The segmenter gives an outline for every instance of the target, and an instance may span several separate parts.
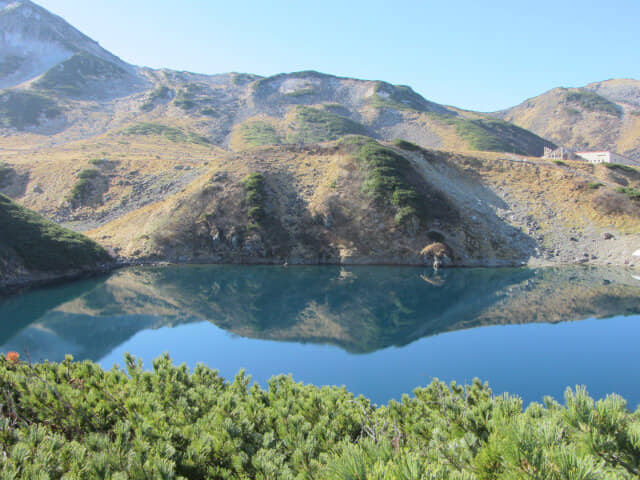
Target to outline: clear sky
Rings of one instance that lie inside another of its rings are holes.
[[[475,110],[488,111],[509,107],[557,86],[582,86],[595,81],[621,77],[640,79],[640,0],[540,0],[534,1],[444,0],[314,0],[291,1],[267,0],[83,0],[34,0],[59,15],[122,59],[135,64],[213,74],[232,71],[266,75],[303,70],[315,70],[336,75],[379,80],[408,85],[429,100]]]

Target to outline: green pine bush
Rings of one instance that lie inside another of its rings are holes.
[[[640,464],[640,411],[630,412],[625,401],[615,394],[595,402],[582,387],[566,390],[564,406],[550,398],[523,409],[522,399],[511,395],[494,396],[489,387],[477,380],[466,386],[436,381],[386,405],[378,406],[361,396],[356,397],[343,387],[317,387],[294,382],[290,376],[274,376],[263,389],[242,371],[230,382],[215,371],[200,364],[190,372],[185,365],[175,366],[167,355],[154,360],[152,372],[143,370],[141,362],[127,354],[126,369],[104,370],[90,361],[74,362],[70,356],[60,363],[33,364],[0,357],[0,478],[92,479],[96,478],[231,479],[471,479],[638,479]]]

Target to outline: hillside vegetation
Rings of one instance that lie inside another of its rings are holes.
[[[532,156],[542,156],[545,147],[555,148],[555,145],[528,131],[509,123],[492,119],[474,119],[470,120],[454,118],[446,121],[454,126],[458,135],[469,142],[469,146],[474,150],[498,152],[506,152]]]
[[[333,140],[349,134],[361,134],[365,133],[365,127],[349,119],[330,112],[308,107],[297,107],[295,111],[295,121],[294,132],[289,135],[288,139],[290,143],[315,143]]]
[[[160,136],[177,143],[192,143],[204,145],[211,143],[208,139],[193,132],[189,131],[186,132],[179,128],[169,126],[155,123],[141,123],[127,127],[120,132],[124,135],[130,135],[149,136],[153,135]]]
[[[599,112],[619,117],[621,117],[623,113],[621,108],[614,103],[595,93],[590,91],[571,91],[566,94],[565,99],[567,103],[577,105],[590,112]]]
[[[14,170],[4,162],[0,162],[0,188],[1,188],[11,181],[11,178],[14,173]]]
[[[263,389],[241,371],[231,383],[201,364],[191,373],[184,365],[175,367],[167,356],[155,359],[152,372],[145,372],[135,358],[126,356],[126,370],[105,371],[91,362],[74,363],[70,357],[60,364],[29,365],[10,354],[0,360],[0,386],[7,394],[2,406],[3,422],[0,462],[4,476],[30,478],[150,478],[181,479],[222,478],[312,478],[337,480],[364,479],[495,479],[534,478],[554,479],[637,478],[640,465],[639,412],[631,412],[622,398],[614,394],[595,403],[583,388],[566,389],[564,406],[549,397],[524,409],[521,398],[507,395],[495,396],[487,385],[476,380],[468,387],[436,381],[384,406],[373,405],[365,397],[355,397],[343,388],[306,386],[284,376],[273,377]]]
[[[281,144],[282,142],[280,137],[277,132],[275,127],[270,123],[256,120],[241,124],[239,127],[238,138],[236,144],[240,144],[238,149],[250,147]]]
[[[20,279],[35,274],[45,273],[62,274],[71,273],[75,271],[90,270],[110,261],[110,257],[104,249],[94,242],[82,235],[63,228],[33,212],[15,203],[0,193],[0,223],[3,227],[0,231],[0,287],[13,283],[20,283]]]
[[[124,65],[99,57],[87,52],[79,52],[68,59],[48,70],[33,83],[34,89],[65,98],[107,98],[117,91],[116,96],[133,92],[140,87],[140,81],[128,71]]]
[[[501,124],[483,114],[463,111],[429,102],[407,86],[397,86],[382,82],[342,78],[315,72],[299,72],[264,78],[248,75],[240,77],[236,74],[209,76],[166,70],[140,69],[135,75],[124,65],[82,51],[47,71],[33,82],[21,85],[19,94],[33,103],[37,96],[41,105],[32,104],[39,116],[13,120],[4,126],[9,129],[24,129],[27,125],[36,133],[50,135],[58,145],[130,129],[134,123],[142,126],[157,125],[189,132],[191,137],[222,147],[232,146],[236,150],[283,143],[314,143],[334,140],[346,134],[364,134],[388,141],[401,137],[425,147],[464,150],[506,151],[531,155],[541,154],[543,141],[531,133],[506,123]],[[64,122],[52,129],[41,120],[61,115],[62,110],[57,104],[64,105]],[[42,144],[45,139],[35,136],[22,144]],[[45,99],[55,103],[43,105]]]

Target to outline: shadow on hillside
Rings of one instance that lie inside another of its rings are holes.
[[[13,199],[22,197],[25,193],[30,180],[30,176],[29,172],[19,173],[12,169],[11,170],[1,182],[0,180],[0,193],[4,194]]]
[[[280,170],[274,170],[264,173],[267,185],[267,217],[264,223],[265,242],[270,256],[288,261],[292,255],[306,253],[305,257],[321,264],[338,257],[338,252],[331,244],[326,228],[319,226],[317,221],[313,219],[306,202],[301,196],[297,186],[297,179],[290,173]],[[288,222],[284,219],[296,219]],[[312,252],[315,259],[310,258]]]
[[[465,249],[473,254],[475,259],[482,260],[482,264],[491,264],[492,260],[511,260],[513,265],[517,265],[527,261],[536,254],[538,244],[534,238],[508,223],[496,214],[497,210],[510,211],[511,207],[490,188],[484,184],[481,175],[476,171],[484,165],[481,160],[470,157],[426,150],[421,150],[417,159],[413,159],[417,170],[431,187],[442,192],[457,208],[464,224],[463,230],[465,234]]]

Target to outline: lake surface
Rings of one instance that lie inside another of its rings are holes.
[[[0,301],[0,352],[15,350],[34,361],[63,359],[68,352],[78,359],[92,359],[106,368],[123,363],[124,352],[131,352],[151,368],[152,359],[167,351],[175,363],[208,364],[230,380],[242,367],[262,385],[273,375],[291,373],[296,380],[317,385],[344,385],[352,392],[370,397],[374,402],[385,403],[437,378],[467,384],[475,377],[488,381],[495,393],[508,392],[522,396],[525,401],[540,401],[545,394],[561,400],[565,387],[583,383],[595,398],[614,392],[624,395],[633,409],[640,403],[640,284],[632,270],[598,268],[510,269],[454,269],[437,272],[416,268],[384,267],[352,267],[173,266],[125,269],[106,277],[37,290]]]

